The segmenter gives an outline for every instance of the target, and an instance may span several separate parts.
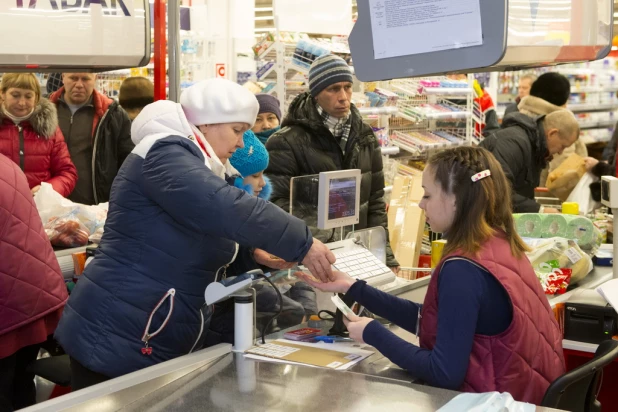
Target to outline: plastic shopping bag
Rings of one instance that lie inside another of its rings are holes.
[[[571,192],[566,200],[568,202],[575,202],[579,204],[579,210],[585,215],[593,212],[600,207],[600,203],[593,200],[590,189],[590,184],[598,180],[595,176],[590,173],[585,173],[579,180]]]
[[[47,183],[41,183],[41,189],[35,194],[34,200],[45,229],[52,245],[59,247],[73,247],[84,246],[90,241],[97,243],[101,238],[108,211],[108,203],[90,206],[72,202],[53,190],[52,186]]]
[[[537,409],[535,405],[527,403],[515,401],[509,393],[490,392],[486,393],[463,393],[458,395],[437,411],[440,412],[459,412],[463,411],[472,412],[533,412]]]
[[[562,283],[573,284],[578,282],[585,278],[593,269],[592,259],[585,253],[581,250],[575,241],[557,237],[548,239],[536,239],[524,238],[526,243],[533,251],[526,253],[546,293],[551,292],[551,288],[558,287],[553,293],[560,293],[562,288]],[[568,279],[568,270],[565,269],[570,269],[570,279]]]
[[[68,215],[62,216],[48,222],[45,226],[46,233],[52,245],[58,247],[75,248],[73,247],[87,246],[90,234],[88,230],[73,213]]]

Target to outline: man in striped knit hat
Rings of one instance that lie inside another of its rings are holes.
[[[381,226],[388,232],[384,195],[384,174],[380,147],[371,127],[364,123],[359,112],[351,102],[353,81],[352,71],[343,59],[334,55],[325,55],[316,59],[309,70],[309,91],[297,96],[291,104],[279,131],[268,140],[266,145],[270,156],[270,163],[265,173],[270,177],[273,187],[271,201],[288,211],[290,204],[290,179],[294,177],[317,174],[321,172],[351,169],[360,169],[362,174],[360,194],[360,221],[355,230]],[[339,240],[341,235],[337,230],[317,230],[316,193],[315,198],[308,192],[305,200],[301,194],[295,200],[294,215],[304,220],[311,229],[314,236],[324,242]],[[399,266],[387,241],[386,255],[387,265],[396,271]]]

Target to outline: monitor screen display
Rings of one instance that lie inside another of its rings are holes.
[[[329,201],[328,206],[328,219],[330,220],[344,218],[353,216],[357,213],[355,209],[356,203],[356,178],[352,177],[346,178],[332,179],[330,180],[328,197]]]

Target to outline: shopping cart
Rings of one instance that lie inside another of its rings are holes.
[[[547,188],[543,187],[539,187],[535,189],[535,199],[541,206],[545,207],[549,207],[561,210],[561,201],[557,198],[552,196],[551,192]]]

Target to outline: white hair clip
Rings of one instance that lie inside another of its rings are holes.
[[[491,174],[490,170],[487,169],[472,176],[471,178],[472,182],[476,182],[484,178],[491,176]]]

